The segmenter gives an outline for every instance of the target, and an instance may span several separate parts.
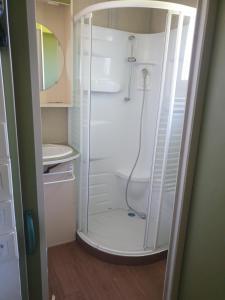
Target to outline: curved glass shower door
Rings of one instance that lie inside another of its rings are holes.
[[[92,14],[80,18],[75,24],[74,37],[74,57],[73,72],[74,76],[73,89],[73,105],[69,112],[69,142],[74,148],[79,150],[81,154],[81,161],[76,163],[75,167],[78,185],[76,198],[78,198],[78,232],[82,232],[86,234],[88,230],[88,221],[87,214],[88,216],[89,188],[89,147],[90,129],[89,131],[90,123],[90,106],[91,94],[90,90],[91,54],[91,29],[92,27],[91,20]]]
[[[148,201],[148,194],[153,147],[154,137],[154,122],[157,116],[157,108],[153,117],[153,108],[157,103],[157,92],[160,86],[157,82],[150,88],[150,76],[157,73],[160,75],[162,53],[163,49],[163,38],[161,42],[161,56],[159,51],[151,61],[149,57],[141,57],[143,42],[147,45],[152,42],[152,37],[141,33],[127,31],[121,26],[102,26],[96,25],[109,13],[107,10],[92,14],[92,32],[91,83],[90,125],[89,178],[88,238],[98,246],[109,252],[124,255],[143,253],[144,237],[146,224]],[[142,8],[138,12],[133,8],[128,9],[118,9],[118,13],[135,15],[146,14]]]
[[[153,12],[161,17],[163,28],[159,28],[158,32],[152,33],[148,22],[142,23],[153,13],[150,9],[129,7],[97,11],[79,18],[75,24],[76,32],[75,43],[76,47],[74,98],[74,106],[70,111],[70,124],[79,123],[80,130],[75,131],[72,124],[70,130],[70,143],[81,151],[79,187],[79,220],[78,235],[88,244],[107,253],[125,256],[143,256],[166,250],[168,246],[172,219],[180,152],[186,97],[194,23],[194,11],[187,16],[180,12],[157,9]],[[137,25],[124,22],[124,16],[135,19]]]
[[[166,39],[164,55],[164,65],[161,84],[160,101],[160,105],[157,123],[154,156],[151,177],[148,213],[148,220],[146,228],[145,241],[145,248],[155,249],[153,250],[167,248],[169,243],[174,208],[175,196],[180,156],[183,127],[185,112],[188,83],[188,79],[193,38],[195,17],[185,17],[183,14],[175,15],[169,12],[167,16],[167,22]]]

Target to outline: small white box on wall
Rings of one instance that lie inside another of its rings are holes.
[[[45,213],[45,218],[47,241],[47,246],[50,247],[57,245],[66,243],[75,240],[76,225],[75,212],[75,177],[72,170],[65,168],[65,165],[70,165],[70,163],[62,164],[54,168],[48,173],[43,175],[44,177],[44,191]]]

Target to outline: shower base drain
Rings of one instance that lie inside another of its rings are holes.
[[[130,217],[135,217],[136,216],[134,212],[129,212],[128,215]]]

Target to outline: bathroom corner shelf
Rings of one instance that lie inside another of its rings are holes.
[[[58,108],[56,107],[60,108],[63,108],[72,107],[72,104],[70,103],[41,103],[40,107],[44,108],[48,108],[50,107],[55,108],[53,107]]]

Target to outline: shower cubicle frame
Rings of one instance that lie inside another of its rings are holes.
[[[95,4],[88,7],[83,10],[74,17],[75,22],[81,20],[81,31],[86,19],[88,20],[90,38],[92,33],[91,28],[92,13],[98,11],[113,8],[151,8],[165,10],[167,11],[167,15],[165,33],[164,50],[164,54],[162,68],[160,94],[159,98],[160,100],[158,114],[153,157],[153,163],[155,162],[157,133],[159,129],[159,118],[161,111],[167,64],[167,59],[171,26],[171,20],[173,15],[177,15],[179,18],[177,32],[175,52],[173,72],[172,76],[173,80],[170,98],[171,100],[170,115],[173,110],[173,100],[175,92],[179,58],[182,34],[183,21],[185,16],[190,17],[190,20],[195,20],[196,13],[196,9],[192,7],[179,4],[159,1],[143,0],[144,1],[132,0],[127,0],[125,1],[112,1]],[[153,238],[154,250],[147,250],[147,235],[149,224],[151,205],[152,179],[151,179],[149,190],[149,196],[147,217],[144,240],[143,251],[132,253],[133,254],[111,251],[109,249],[105,249],[99,245],[96,245],[86,237],[88,219],[85,226],[82,223],[83,209],[79,204],[78,229],[78,236],[91,247],[96,248],[104,252],[111,254],[125,256],[147,256],[161,252],[166,249],[156,249],[156,245],[158,233],[158,227]],[[168,139],[170,135],[171,125],[171,114],[169,117],[169,122],[167,132],[166,148],[163,160],[163,168],[165,168],[165,162],[169,143]],[[80,188],[79,203],[80,204],[82,198],[82,203],[86,205],[87,220],[88,218],[87,204],[84,200],[85,197],[88,198],[88,191],[85,191],[86,196],[84,197],[82,188]],[[81,119],[80,123],[81,133],[81,140],[80,145],[81,149],[81,153],[83,152],[82,148],[83,140],[82,129],[83,125],[82,112],[82,100],[81,103]],[[91,77],[88,80],[88,106],[90,106],[91,96]],[[91,50],[92,44],[90,40],[89,47],[89,71],[91,75]],[[81,156],[81,163],[80,173],[81,182],[83,177],[82,155]],[[82,74],[80,74],[81,98],[83,97],[82,78]],[[90,140],[89,129],[87,133],[86,140]],[[89,165],[89,157],[85,157],[85,162]],[[160,215],[161,203],[160,202],[157,208]],[[150,178],[152,178],[154,170],[154,164]],[[87,118],[90,119],[90,112],[89,110]],[[163,182],[160,187],[163,188]],[[82,57],[80,63],[82,65]],[[88,177],[86,182],[88,185]],[[157,222],[159,224],[159,216]]]

